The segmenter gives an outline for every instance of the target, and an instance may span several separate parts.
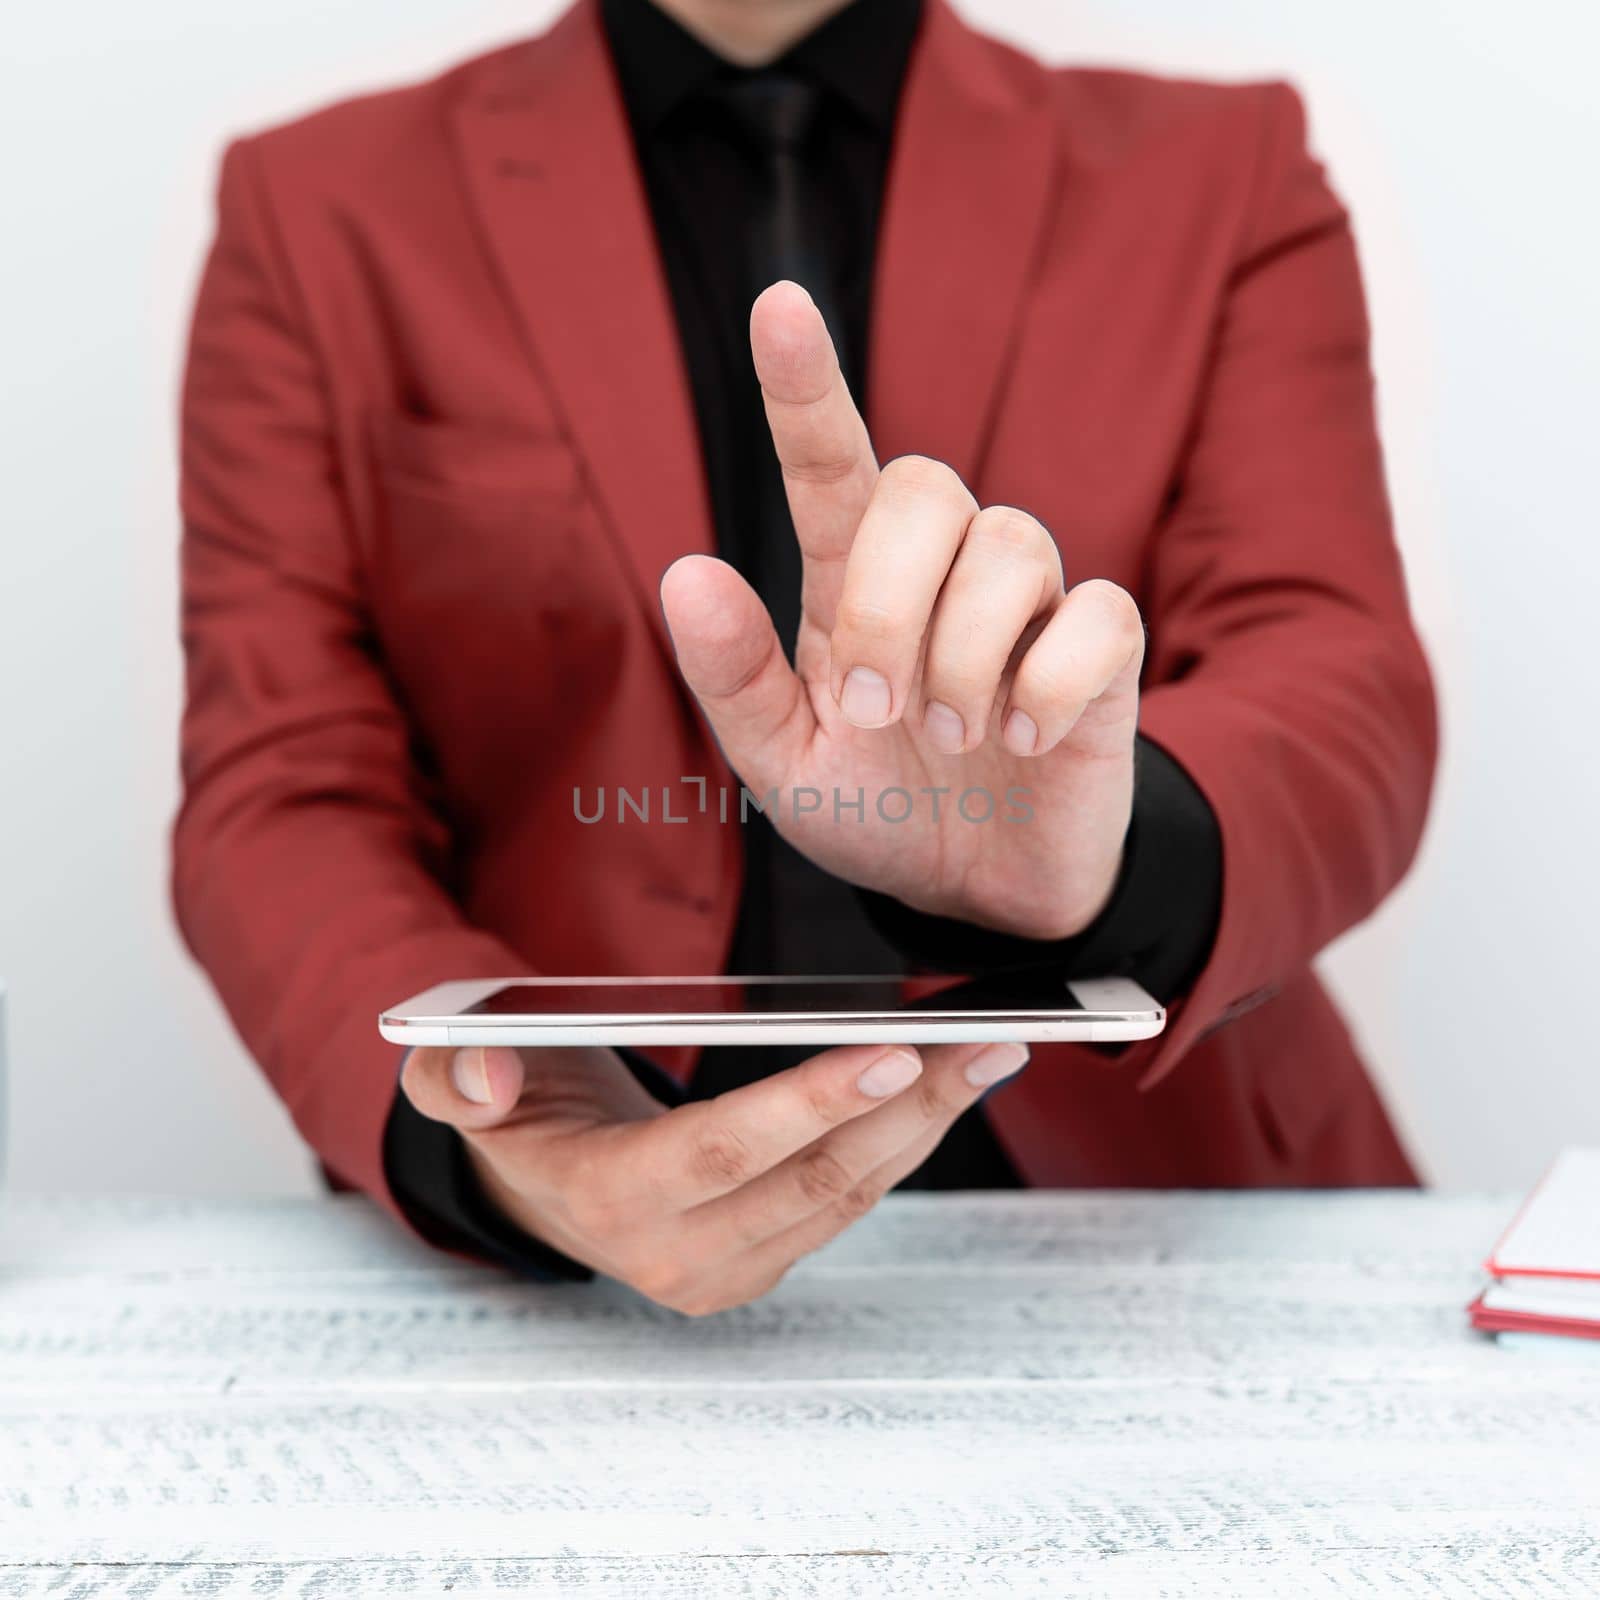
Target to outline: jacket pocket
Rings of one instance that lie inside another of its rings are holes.
[[[369,417],[368,440],[376,474],[386,498],[397,493],[447,499],[509,496],[575,506],[584,496],[578,460],[567,439],[557,431],[532,429],[496,421],[452,421],[399,412],[382,412]]]
[[[386,662],[411,704],[433,729],[468,703],[493,704],[508,727],[548,726],[557,709],[547,688],[560,673],[606,678],[622,647],[629,589],[621,583],[573,452],[563,436],[497,424],[462,424],[386,413],[370,420],[371,456],[377,501],[370,566],[372,613]]]

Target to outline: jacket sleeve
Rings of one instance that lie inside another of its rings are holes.
[[[449,891],[449,830],[410,751],[410,734],[378,657],[334,444],[327,389],[261,186],[253,144],[235,144],[224,157],[215,237],[194,314],[181,411],[182,623],[187,685],[181,744],[183,797],[173,836],[173,896],[180,929],[305,1138],[336,1175],[397,1208],[383,1175],[383,1132],[395,1091],[400,1052],[377,1035],[377,1011],[440,980],[524,972],[527,964],[510,948],[466,923]]]
[[[1406,871],[1423,827],[1436,753],[1435,707],[1428,668],[1410,619],[1402,569],[1392,532],[1376,426],[1363,293],[1348,218],[1306,148],[1303,110],[1291,88],[1270,84],[1258,90],[1262,135],[1255,188],[1214,332],[1208,377],[1152,560],[1145,593],[1152,642],[1141,729],[1185,769],[1209,801],[1220,828],[1223,866],[1220,920],[1209,958],[1165,1036],[1129,1054],[1148,1085],[1164,1074],[1198,1035],[1272,993],[1331,940],[1369,914]]]

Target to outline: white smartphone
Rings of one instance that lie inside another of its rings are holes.
[[[1164,1008],[1136,983],[1126,978],[1062,979],[1030,971],[964,981],[908,1003],[901,978],[878,976],[783,977],[527,978],[464,980],[440,984],[381,1013],[378,1027],[385,1040],[404,1045],[814,1045],[1020,1041],[1116,1042],[1144,1039],[1160,1033],[1166,1022]]]

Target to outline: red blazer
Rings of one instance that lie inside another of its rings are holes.
[[[217,235],[198,297],[183,402],[184,803],[175,828],[175,903],[184,934],[306,1138],[337,1175],[387,1200],[379,1150],[399,1055],[376,1034],[378,1009],[448,977],[721,970],[741,889],[739,830],[694,813],[688,826],[582,826],[572,790],[731,779],[675,672],[657,603],[657,578],[674,556],[713,545],[694,416],[641,183],[593,0],[581,0],[548,31],[413,87],[348,102],[230,147],[222,171]],[[1151,628],[1142,727],[1196,779],[1220,818],[1226,887],[1214,955],[1164,1036],[1113,1061],[1076,1047],[1038,1048],[1031,1068],[989,1101],[999,1135],[1033,1184],[1234,1185],[1410,1182],[1411,1174],[1338,1016],[1308,968],[1318,949],[1372,910],[1408,866],[1423,822],[1436,739],[1429,675],[1411,625],[1383,487],[1357,264],[1344,212],[1306,150],[1300,103],[1282,84],[1229,87],[1044,66],[970,29],[932,0],[908,71],[882,223],[867,412],[880,457],[920,451],[952,463],[981,500],[1026,506],[1058,537],[1069,581],[1103,574],[1135,593]]]

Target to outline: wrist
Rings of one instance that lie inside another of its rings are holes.
[[[1041,851],[1020,849],[983,872],[968,874],[959,896],[937,897],[896,896],[913,911],[962,923],[999,936],[1043,942],[1074,938],[1098,921],[1112,902],[1125,872],[1132,807],[1114,830],[1114,843],[1085,852],[1078,839],[1069,838],[1062,847],[1066,860],[1041,859]],[[1050,826],[1042,818],[1035,826]]]

